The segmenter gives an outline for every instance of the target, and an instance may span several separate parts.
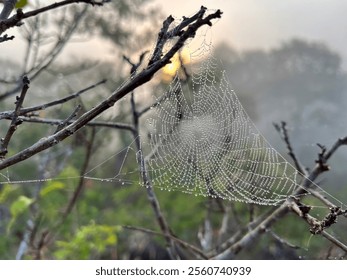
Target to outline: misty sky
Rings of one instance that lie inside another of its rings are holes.
[[[344,60],[344,69],[347,70],[347,35],[346,22],[347,0],[203,0],[153,0],[153,4],[160,6],[162,10],[162,14],[166,16],[170,14],[178,18],[194,14],[203,5],[211,9],[220,9],[224,12],[222,17],[211,29],[212,39],[215,46],[221,41],[225,41],[238,50],[259,48],[266,49],[277,47],[283,42],[294,38],[298,38],[306,40],[324,42],[333,50],[338,51]],[[119,52],[115,53],[110,43],[104,40],[94,40],[90,42],[84,41],[73,43],[66,48],[65,57],[73,57],[68,61],[73,61],[78,56],[83,54],[91,58],[102,56],[109,61],[115,61],[115,57],[120,57]],[[14,28],[9,30],[8,34],[18,36],[15,40],[0,44],[0,57],[19,61],[23,61],[25,53],[25,46],[16,31],[18,29]],[[345,131],[345,123],[341,121],[341,131]],[[316,141],[317,137],[313,135],[311,142]],[[317,151],[312,148],[313,153]],[[271,131],[275,132],[271,126]]]
[[[221,9],[224,14],[211,30],[214,45],[226,40],[230,45],[238,50],[245,49],[270,48],[279,46],[281,42],[294,38],[324,42],[334,50],[339,52],[344,60],[344,68],[347,69],[347,36],[346,21],[347,1],[336,0],[217,0],[153,0],[152,4],[160,6],[164,15],[172,15],[178,18],[194,14],[202,4],[210,9]],[[14,28],[8,33],[17,35],[17,40],[6,42],[6,46],[0,46],[0,53],[15,60],[21,61],[24,55],[24,45],[19,42],[20,37]],[[104,41],[93,40],[91,43],[94,50],[93,55],[98,56],[99,53],[110,55],[110,46]],[[83,46],[79,45],[69,46],[69,53],[82,54],[86,49],[86,41]],[[92,54],[88,50],[88,57]]]
[[[277,46],[282,42],[290,39],[294,37],[309,40],[313,40],[323,42],[327,44],[334,50],[338,51],[342,56],[345,62],[345,68],[347,68],[347,31],[346,26],[347,20],[346,16],[347,6],[347,1],[335,0],[220,0],[206,0],[202,1],[190,0],[177,0],[173,1],[159,0],[153,1],[162,7],[165,14],[172,14],[178,17],[185,15],[190,15],[197,11],[202,4],[211,9],[221,9],[224,13],[222,18],[215,26],[213,32],[214,39],[216,43],[222,40],[226,41],[232,46],[237,49],[271,48]]]

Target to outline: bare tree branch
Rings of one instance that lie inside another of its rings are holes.
[[[291,157],[298,171],[305,176],[308,176],[306,169],[300,162],[298,158],[295,154],[290,141],[286,122],[282,121],[280,125],[274,122],[274,126],[281,136],[282,139],[286,144],[288,151],[288,153]],[[318,159],[316,162],[322,171],[326,171],[330,169],[326,164],[327,160],[329,159],[331,155],[339,146],[347,144],[347,137],[338,139],[338,140],[330,150],[328,155],[325,155],[326,151],[326,148],[319,144],[316,144],[321,148],[321,152],[318,155]],[[329,200],[316,190],[311,188],[310,193],[317,198],[327,206],[332,208],[337,206]]]
[[[213,256],[214,259],[231,259],[235,257],[240,251],[249,246],[262,234],[274,224],[278,220],[287,214],[292,210],[292,199],[289,199],[279,206],[268,216],[260,223],[256,227],[249,231],[237,241],[233,243],[227,248]],[[305,177],[302,183],[303,188],[299,188],[293,195],[293,197],[299,197],[305,193],[309,190],[313,189],[312,183],[323,171],[319,163],[317,163],[314,169],[310,173],[307,177]],[[322,159],[326,162],[337,150],[341,145],[346,145],[347,141],[347,137],[338,139],[331,149],[327,151],[322,155]],[[327,234],[322,231],[321,235],[327,238]],[[310,192],[314,197],[316,192]],[[319,200],[320,198],[318,195],[317,197]]]
[[[9,158],[0,163],[0,170],[7,167],[29,158],[34,155],[44,150],[56,145],[61,141],[70,136],[97,116],[112,106],[123,97],[138,87],[149,81],[157,71],[170,62],[170,60],[179,49],[183,46],[187,39],[194,37],[196,31],[203,25],[210,25],[212,19],[221,18],[222,13],[219,9],[214,13],[209,15],[202,19],[198,20],[193,23],[185,30],[182,33],[175,44],[171,48],[162,58],[154,62],[146,68],[137,74],[122,87],[114,92],[111,96],[81,116],[80,118],[57,133],[50,136],[40,141]]]
[[[21,109],[20,114],[23,115],[27,114],[31,112],[39,111],[40,110],[44,110],[50,107],[65,103],[75,98],[80,96],[80,95],[89,91],[99,86],[100,85],[105,84],[107,80],[105,79],[102,80],[85,88],[67,96],[57,100],[47,103],[31,107]]]
[[[81,169],[80,174],[81,174],[77,187],[69,201],[69,202],[62,216],[62,221],[61,219],[60,225],[63,224],[67,217],[71,212],[77,201],[83,189],[85,180],[84,176],[82,175],[86,173],[86,172],[91,158],[93,145],[94,144],[95,134],[95,129],[92,129],[92,132],[90,138],[87,142],[87,144],[85,148],[86,149],[86,153],[82,168]]]
[[[154,108],[161,104],[167,97],[168,92],[166,92],[158,98],[155,103],[151,104],[151,105],[144,108],[140,111],[138,113],[139,116],[141,116],[149,111]],[[188,72],[188,71],[185,65],[184,64],[181,52],[179,52],[179,54],[180,68],[181,68],[183,72],[185,77],[183,81],[181,78],[181,83],[183,84],[188,83],[189,79],[190,81],[191,76]]]
[[[8,18],[12,11],[15,7],[15,5],[17,1],[15,0],[5,0],[3,1],[3,5],[4,5],[0,15],[0,20],[4,20]]]
[[[274,123],[274,126],[280,135],[282,139],[285,143],[286,144],[289,156],[291,157],[294,163],[296,168],[299,172],[305,176],[307,175],[306,169],[304,167],[300,162],[296,155],[295,154],[293,148],[289,139],[289,136],[286,122],[283,121],[282,120],[281,125]]]
[[[119,123],[103,121],[92,121],[88,123],[87,122],[86,126],[93,127],[106,127],[115,129],[128,130],[132,132],[134,131],[134,127],[128,124],[124,123]],[[55,125],[59,125],[63,120],[59,119],[50,119],[35,117],[20,117],[18,118],[24,122],[36,123],[43,124]],[[71,120],[67,122],[69,123],[67,124],[71,124],[75,121]]]
[[[21,124],[22,122],[19,118],[20,110],[24,101],[27,91],[28,91],[30,82],[26,75],[23,79],[23,86],[22,91],[19,97],[17,95],[16,99],[17,99],[15,103],[16,107],[14,112],[12,116],[12,120],[9,128],[5,137],[0,139],[0,160],[4,158],[8,151],[8,145],[13,135],[17,128],[17,126]]]
[[[11,40],[12,40],[16,37],[14,36],[9,36],[6,34],[0,37],[0,43],[5,42]]]
[[[34,106],[20,109],[19,114],[20,116],[25,115],[29,113],[36,112],[38,111],[47,109],[47,108],[62,104],[80,96],[81,94],[85,93],[94,88],[107,82],[106,81],[105,79],[104,79],[83,89],[71,94],[67,96],[53,101],[39,105]],[[5,112],[0,112],[0,120],[3,119],[11,119],[13,114],[14,114],[14,111],[3,111]]]
[[[172,235],[170,235],[170,238],[174,241],[181,245],[182,245],[182,247],[186,248],[193,252],[199,256],[204,259],[208,259],[208,256],[207,256],[198,248],[176,237]],[[122,228],[130,230],[134,230],[139,231],[150,234],[155,235],[163,236],[163,233],[157,232],[149,229],[137,227],[126,225],[127,226],[122,226]]]
[[[300,247],[296,245],[294,245],[290,243],[286,240],[282,238],[273,231],[271,229],[267,229],[266,232],[277,241],[282,244],[290,248],[295,249],[300,249]]]
[[[338,207],[335,207],[330,209],[330,213],[325,216],[322,221],[320,221],[308,214],[310,213],[311,207],[305,205],[297,200],[293,199],[290,201],[293,202],[289,205],[291,206],[291,210],[299,216],[303,218],[311,227],[310,228],[310,232],[313,234],[320,234],[327,228],[328,228],[336,222],[338,216],[346,216],[347,210],[342,210]]]
[[[325,161],[326,160],[328,160],[336,151],[339,147],[343,145],[347,145],[347,136],[343,138],[339,138],[334,144],[331,149],[324,154]]]
[[[15,26],[21,25],[21,20],[36,16],[40,14],[57,8],[75,3],[84,3],[98,6],[102,6],[105,3],[110,1],[103,1],[105,0],[100,1],[84,0],[66,0],[64,1],[58,2],[35,10],[24,13],[23,13],[22,9],[18,9],[16,14],[9,18],[0,20],[0,34],[1,34],[8,29]]]
[[[175,247],[176,247],[171,237],[171,231],[167,222],[163,214],[158,200],[155,193],[149,176],[147,170],[146,164],[142,153],[143,153],[141,144],[139,128],[139,116],[137,112],[134,95],[134,91],[131,91],[131,97],[130,102],[134,129],[133,134],[135,141],[137,152],[137,161],[140,168],[140,175],[147,193],[147,197],[151,205],[155,215],[156,219],[165,239],[168,253],[171,259],[177,259],[180,257],[177,253]],[[139,61],[137,64],[132,63],[129,58],[123,56],[126,61],[132,66],[129,74],[133,77],[141,63],[143,59],[143,54]]]
[[[82,106],[80,105],[78,105],[68,117],[64,120],[59,123],[55,132],[53,133],[57,133],[58,132],[68,125],[70,121],[76,117],[78,112],[81,110]]]
[[[347,211],[345,210],[343,211],[339,208],[332,208],[330,213],[321,221],[318,220],[310,215],[309,212],[311,208],[295,200],[292,200],[290,206],[291,210],[300,217],[304,219],[310,226],[310,232],[315,235],[320,233],[321,235],[346,252],[347,252],[347,245],[343,243],[325,231],[329,227],[336,222],[337,217],[341,215],[346,215]]]
[[[145,51],[140,55],[139,60],[137,63],[133,63],[127,56],[123,55],[123,59],[126,61],[132,66],[130,72],[131,76],[132,74],[133,76],[138,69],[141,64],[142,64],[146,54],[149,52],[147,51]]]
[[[74,16],[73,21],[69,22],[67,30],[58,35],[58,39],[54,46],[52,48],[47,54],[45,57],[41,58],[41,61],[35,65],[28,71],[28,75],[30,75],[31,79],[31,80],[37,77],[43,70],[47,69],[56,58],[63,49],[72,36],[74,32],[85,15],[88,9],[87,5],[83,10],[76,15]]]
[[[55,44],[52,48],[47,54],[47,55],[42,58],[40,62],[33,66],[30,70],[26,71],[18,76],[24,76],[24,75],[28,76],[31,81],[38,77],[42,72],[48,68],[61,52],[77,27],[80,22],[87,11],[87,6],[76,16],[75,16],[73,21],[69,24],[67,29],[64,33],[59,35]],[[4,93],[0,94],[0,101],[18,92],[22,86],[21,80],[13,88]],[[23,67],[25,68],[25,64]]]

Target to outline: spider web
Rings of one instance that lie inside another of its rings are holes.
[[[150,133],[149,147],[150,152],[146,155],[146,161],[153,185],[163,190],[174,191],[181,191],[186,193],[249,203],[268,205],[277,205],[287,199],[298,188],[302,188],[300,184],[304,176],[274,149],[259,132],[249,117],[238,99],[218,61],[212,54],[212,46],[204,42],[197,52],[191,54],[191,82],[181,78],[182,73],[177,72],[171,83],[163,101],[157,103],[151,118],[147,119],[147,123]],[[321,192],[325,192],[317,186]]]
[[[287,199],[297,188],[301,188],[302,175],[266,141],[250,119],[233,90],[220,63],[213,55],[213,46],[205,41],[207,36],[203,35],[203,41],[195,51],[189,51],[190,57],[188,64],[190,76],[188,80],[186,72],[179,69],[161,98],[151,96],[156,102],[149,112],[141,131],[140,139],[143,150],[140,154],[144,160],[151,183],[154,188],[170,191],[180,191],[189,194],[264,205],[277,205]],[[138,159],[139,155],[134,138],[126,146],[110,154],[90,168],[82,177],[89,180],[126,185],[141,184],[140,171]],[[9,168],[4,173],[0,173],[0,184],[28,184],[56,180],[80,178],[80,176],[50,177],[35,179],[13,179]],[[315,185],[319,190],[342,205],[343,203]],[[99,171],[107,168],[111,170],[108,175]],[[124,98],[121,102],[129,104],[129,98]]]

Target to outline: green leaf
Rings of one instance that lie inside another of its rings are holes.
[[[27,4],[28,6],[28,0],[21,0],[17,1],[17,2],[15,6],[16,9],[22,8],[26,6]]]
[[[10,207],[10,212],[13,217],[14,218],[15,218],[22,213],[27,210],[30,205],[33,201],[34,200],[25,196],[20,196],[17,200],[12,203]]]
[[[53,191],[54,191],[66,188],[65,187],[65,186],[66,185],[59,181],[52,181],[45,187],[41,189],[40,193],[41,197],[43,197],[49,193]]]
[[[20,214],[24,213],[29,207],[33,202],[34,200],[25,196],[20,196],[19,198],[12,203],[10,207],[11,219],[7,226],[7,235]]]
[[[113,246],[117,244],[117,233],[122,229],[118,226],[98,225],[92,220],[89,225],[80,227],[73,237],[68,240],[70,241],[56,241],[56,245],[57,249],[55,253],[55,257],[59,259],[88,259],[92,257],[96,254],[99,254],[105,251],[109,246]]]
[[[5,184],[0,192],[0,203],[4,203],[7,199],[9,195],[14,189],[14,187],[8,184]]]

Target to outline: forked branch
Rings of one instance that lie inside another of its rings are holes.
[[[11,17],[3,19],[3,17],[0,21],[0,35],[5,31],[10,28],[16,26],[22,25],[21,20],[36,16],[40,14],[57,8],[75,3],[84,3],[97,6],[101,6],[105,3],[110,1],[100,0],[102,1],[82,0],[64,0],[66,1],[57,2],[35,10],[23,13],[22,9],[18,9],[16,13],[16,14]],[[7,6],[5,5],[4,9]]]
[[[12,120],[9,128],[5,137],[0,139],[0,160],[4,158],[8,151],[8,145],[11,139],[17,128],[22,122],[18,117],[19,117],[21,108],[23,104],[26,94],[29,88],[30,81],[29,80],[25,75],[23,78],[23,85],[21,93],[19,97],[17,95],[16,99],[16,103],[15,101],[16,106],[11,118]]]
[[[154,74],[171,61],[169,60],[175,55],[188,39],[194,37],[198,29],[204,25],[211,25],[211,19],[221,18],[222,12],[218,10],[204,18],[199,18],[191,23],[186,29],[181,31],[176,42],[163,57],[153,59],[153,63],[140,72],[138,73],[123,86],[119,89],[113,92],[111,96],[85,113],[75,121],[58,132],[44,139],[42,139],[33,145],[5,160],[0,163],[0,170],[25,160],[42,151],[56,145],[73,134],[89,122],[109,108],[126,95],[135,89],[151,80]],[[204,10],[207,8],[203,8],[200,10]]]
[[[298,189],[294,194],[293,197],[299,197],[308,191],[309,189],[311,194],[324,202],[328,203],[329,207],[333,207],[334,213],[329,214],[320,222],[308,214],[310,209],[306,208],[294,208],[299,211],[294,211],[294,212],[305,219],[311,226],[311,231],[313,230],[315,234],[320,234],[334,244],[343,250],[347,252],[347,246],[343,243],[327,233],[324,229],[329,226],[335,221],[337,216],[346,216],[346,210],[342,210],[334,205],[334,204],[314,190],[312,183],[323,171],[318,161],[314,168],[307,177],[305,177],[302,183],[303,188]],[[231,243],[227,248],[223,243],[220,247],[224,249],[215,254],[212,258],[215,259],[230,259],[235,257],[240,251],[249,246],[271,227],[275,222],[283,217],[293,210],[293,199],[289,199],[280,205],[260,223],[249,231],[235,242]],[[337,150],[340,147],[347,144],[347,137],[338,139],[335,143],[329,150],[325,150],[321,157],[322,160],[326,163]]]

